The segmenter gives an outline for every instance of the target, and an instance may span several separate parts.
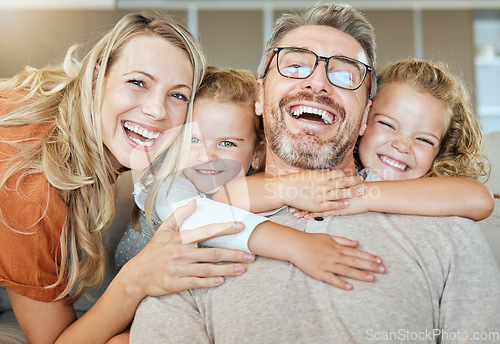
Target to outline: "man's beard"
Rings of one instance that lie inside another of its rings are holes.
[[[359,134],[361,125],[361,118],[359,123],[350,123],[345,115],[345,110],[338,104],[332,104],[332,100],[328,97],[322,96],[315,96],[308,92],[300,92],[296,94],[284,97],[280,102],[279,107],[273,107],[266,103],[264,105],[264,124],[266,140],[270,148],[274,154],[288,165],[303,169],[309,169],[326,170],[333,169],[340,165],[344,161],[347,154],[352,152]],[[285,110],[286,105],[292,101],[297,99],[314,101],[320,104],[324,104],[337,111],[339,118],[339,122],[333,125],[339,126],[339,128],[333,137],[324,140],[316,136],[314,132],[309,130],[305,129],[298,133],[293,133],[287,128],[283,117],[288,115]]]

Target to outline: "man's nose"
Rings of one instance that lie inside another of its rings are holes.
[[[331,94],[334,86],[330,82],[327,75],[326,68],[326,61],[319,61],[318,64],[312,74],[307,78],[302,80],[301,84],[301,88],[305,90],[308,89],[314,93],[319,94],[324,93]]]

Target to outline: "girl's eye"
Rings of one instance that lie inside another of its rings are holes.
[[[187,102],[189,101],[189,98],[183,94],[181,93],[173,93],[171,96],[173,97],[181,100]]]
[[[219,144],[222,146],[227,147],[236,147],[236,144],[232,143],[234,142],[227,141],[223,141]]]
[[[424,138],[417,138],[417,140],[430,145],[433,146],[434,146],[434,144],[431,140]]]
[[[143,81],[137,80],[129,80],[128,82],[140,87],[145,87],[145,83]]]
[[[193,144],[197,144],[201,143],[201,140],[197,139],[199,138],[192,137],[191,139],[191,143]]]
[[[386,126],[392,129],[395,129],[393,125],[387,122],[381,121],[379,121],[377,122],[384,126]]]

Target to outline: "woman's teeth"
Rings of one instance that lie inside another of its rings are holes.
[[[136,134],[141,137],[136,137],[131,135],[127,135],[131,140],[141,146],[149,147],[153,145],[156,139],[160,136],[160,132],[154,131],[150,131],[142,127],[133,124],[129,122],[124,122],[124,127],[128,130]]]
[[[403,171],[406,171],[408,167],[408,165],[404,164],[392,159],[387,156],[383,155],[380,155],[380,159],[385,163],[391,166],[399,169]]]
[[[324,110],[312,107],[306,106],[298,106],[291,111],[289,114],[295,118],[299,118],[301,116],[305,114],[310,114],[315,115],[321,117],[321,118],[326,125],[330,125],[334,123],[335,116],[332,114]]]

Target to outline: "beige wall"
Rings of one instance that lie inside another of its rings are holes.
[[[65,53],[70,46],[75,43],[83,44],[82,53],[86,51],[86,47],[96,42],[98,38],[113,26],[117,20],[130,11],[122,10],[105,11],[101,10],[20,11],[1,10],[0,15],[0,45],[1,49],[0,58],[0,77],[9,77],[18,72],[26,65],[41,67],[47,64],[59,63],[63,60]],[[174,16],[186,18],[186,11],[170,12]]]
[[[208,62],[211,64],[241,69],[245,69],[255,72],[257,64],[261,55],[263,44],[263,16],[261,11],[220,11],[206,10],[199,12],[199,30],[198,37],[207,55]]]
[[[62,61],[65,52],[73,42],[95,42],[97,37],[112,26],[121,16],[130,11],[122,10],[106,11],[73,10],[69,11],[0,11],[0,44],[2,48],[0,68],[0,77],[9,77],[27,64],[39,67],[49,63]],[[198,37],[207,54],[209,63],[237,68],[243,68],[255,72],[263,49],[263,13],[259,10],[199,10],[198,15]],[[454,70],[462,73],[470,86],[474,85],[474,74],[473,57],[474,53],[472,28],[473,12],[468,10],[454,11],[427,11],[422,11],[424,57],[448,62]],[[362,10],[376,29],[378,48],[378,66],[382,67],[387,63],[400,58],[415,56],[413,12],[409,10]],[[167,11],[174,17],[186,25],[187,11]],[[287,9],[276,9],[273,14],[276,19]]]
[[[475,72],[474,65],[474,59],[475,51],[473,39],[473,25],[474,13],[471,11],[424,11],[423,16],[424,50],[426,59],[447,61],[451,69],[458,73],[463,73],[463,77],[466,81],[469,88],[474,87]]]

